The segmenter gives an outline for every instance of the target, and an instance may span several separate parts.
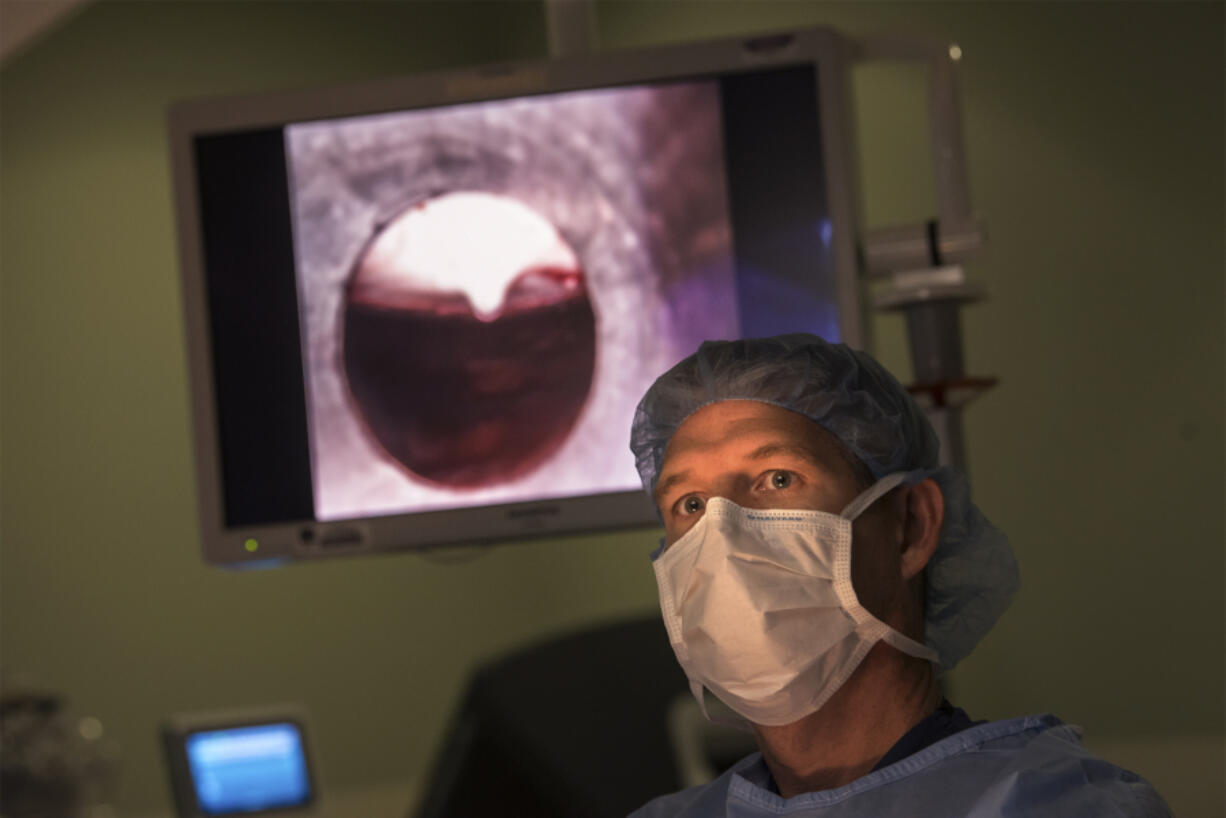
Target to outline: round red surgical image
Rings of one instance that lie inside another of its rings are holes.
[[[361,253],[346,287],[343,324],[343,366],[352,398],[371,435],[392,459],[420,478],[451,488],[480,488],[508,482],[531,472],[558,451],[577,422],[591,388],[596,360],[596,319],[577,255],[550,222],[516,199],[486,192],[453,192],[427,199],[400,213],[378,232]]]

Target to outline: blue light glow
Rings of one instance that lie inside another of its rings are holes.
[[[226,815],[305,805],[311,798],[310,786],[302,738],[297,727],[289,722],[194,733],[186,741],[187,755],[198,802],[202,810],[210,815]]]
[[[833,236],[833,227],[830,219],[822,219],[819,223],[819,235],[824,246],[830,248]]]

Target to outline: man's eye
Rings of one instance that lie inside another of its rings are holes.
[[[778,490],[786,489],[792,486],[795,481],[795,476],[792,472],[784,470],[773,470],[768,477],[768,482],[771,489]]]
[[[681,514],[686,515],[698,514],[704,510],[705,504],[701,497],[695,495],[691,495],[682,499],[678,504]]]

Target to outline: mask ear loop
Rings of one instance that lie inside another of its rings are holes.
[[[705,687],[697,680],[690,678],[689,683],[691,692],[698,704],[703,716],[709,721],[712,721],[711,716],[706,706],[705,699]]]
[[[839,516],[849,520],[854,520],[863,513],[866,509],[883,496],[915,475],[923,474],[920,472],[903,472],[899,471],[883,477],[872,486],[854,499],[843,509]]]
[[[856,498],[839,515],[852,522],[877,500],[893,489],[904,484],[910,485],[918,482],[926,476],[924,470],[915,470],[908,472],[894,472],[884,477]],[[937,652],[930,647],[920,643],[895,630],[888,628],[881,639],[905,653],[928,660],[939,668],[940,664]]]

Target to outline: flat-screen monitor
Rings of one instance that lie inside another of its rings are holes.
[[[708,340],[804,331],[855,344],[860,343],[845,43],[830,30],[815,29],[772,36],[441,72],[356,86],[180,103],[170,117],[204,554],[208,562],[235,566],[375,551],[430,548],[655,524],[655,512],[641,489],[627,443],[634,406],[655,377]]]
[[[313,814],[316,796],[303,719],[298,711],[265,708],[260,711],[225,714],[189,714],[173,717],[163,728],[163,738],[178,818],[273,814],[288,816]]]

